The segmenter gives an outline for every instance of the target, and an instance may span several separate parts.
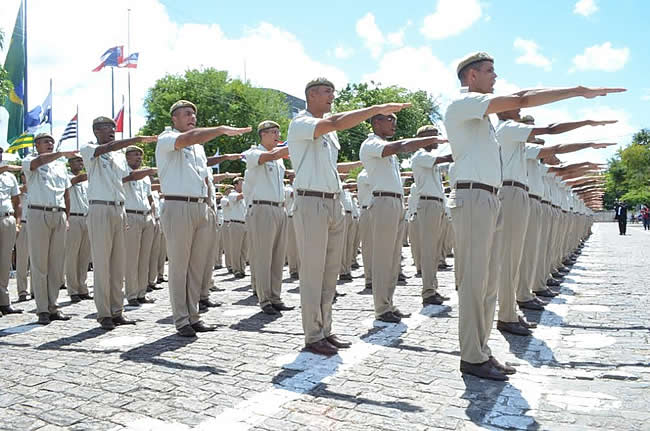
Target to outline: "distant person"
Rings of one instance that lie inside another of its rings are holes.
[[[627,217],[627,207],[625,203],[621,202],[616,206],[615,211],[615,220],[618,220],[619,230],[619,235],[626,235]]]

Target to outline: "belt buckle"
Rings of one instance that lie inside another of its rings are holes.
[[[199,203],[203,203],[205,202],[205,198],[198,198],[197,202]]]
[[[50,211],[55,213],[59,211],[59,208],[57,207],[53,207],[49,209],[51,210]]]

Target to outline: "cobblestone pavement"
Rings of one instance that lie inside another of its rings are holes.
[[[457,332],[457,303],[453,288],[453,272],[440,272],[441,291],[453,298],[448,306],[421,307],[419,279],[412,277],[397,290],[395,303],[404,311],[412,311],[414,316],[398,324],[379,324],[373,320],[372,296],[358,293],[363,289],[362,271],[356,270],[354,282],[339,285],[340,297],[334,307],[334,331],[355,343],[352,348],[328,360],[302,351],[303,342],[299,311],[286,312],[279,318],[261,315],[251,294],[249,278],[235,280],[223,270],[214,272],[220,291],[211,295],[226,304],[203,315],[205,321],[221,324],[219,331],[188,340],[175,336],[166,289],[154,292],[156,303],[128,310],[128,317],[140,320],[136,327],[120,327],[108,334],[97,327],[92,300],[72,305],[63,291],[60,304],[74,319],[41,327],[35,325],[35,301],[20,304],[27,314],[0,317],[0,429],[17,430],[29,429],[232,430],[299,430],[550,429],[556,430],[599,429],[650,429],[650,326],[648,322],[650,271],[647,250],[650,234],[632,224],[627,237],[619,237],[615,223],[596,224],[594,233],[562,287],[562,295],[555,298],[543,313],[527,313],[527,318],[541,323],[533,337],[524,338],[493,332],[491,344],[496,355],[519,369],[507,384],[460,377]],[[299,305],[298,284],[287,280],[283,294],[288,304]],[[404,249],[406,274],[414,276],[408,249]]]

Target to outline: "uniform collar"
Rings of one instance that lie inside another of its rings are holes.
[[[468,86],[464,86],[460,88],[460,93],[469,93],[469,88]]]

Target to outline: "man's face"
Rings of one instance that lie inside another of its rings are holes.
[[[126,154],[127,163],[131,169],[137,169],[141,166],[142,162],[142,153],[138,151],[131,151],[127,153]]]
[[[196,114],[193,108],[189,107],[182,107],[175,110],[172,116],[172,122],[175,129],[181,132],[185,132],[195,128],[197,121]]]
[[[262,146],[269,150],[275,148],[281,141],[281,134],[279,128],[275,127],[267,129],[260,132],[260,138]]]
[[[379,136],[383,138],[390,138],[394,136],[396,131],[397,121],[396,117],[390,116],[384,116],[382,115],[373,121],[373,129],[375,133]]]
[[[493,93],[497,75],[495,72],[494,63],[490,61],[482,61],[477,69],[471,69],[470,73],[473,79],[472,86],[473,91],[484,93]]]
[[[320,85],[311,88],[308,93],[310,95],[309,100],[310,108],[316,111],[326,113],[331,111],[332,104],[335,98],[334,89],[328,86],[324,85]]]
[[[84,169],[83,160],[80,158],[76,158],[69,161],[70,168],[72,172],[76,174],[77,173]]]
[[[238,181],[234,186],[235,191],[238,193],[242,193],[243,181]]]
[[[101,123],[103,124],[98,124],[93,127],[93,132],[97,138],[98,144],[105,144],[111,142],[115,140],[115,125],[108,123]]]
[[[428,130],[424,132],[417,136],[418,138],[427,137],[437,137],[439,134],[438,130]],[[425,147],[424,147],[426,151],[431,151],[436,148],[437,148],[438,144],[433,144]]]
[[[37,140],[35,144],[36,149],[38,153],[39,154],[43,154],[52,153],[54,148],[54,140],[48,137],[44,137]]]

